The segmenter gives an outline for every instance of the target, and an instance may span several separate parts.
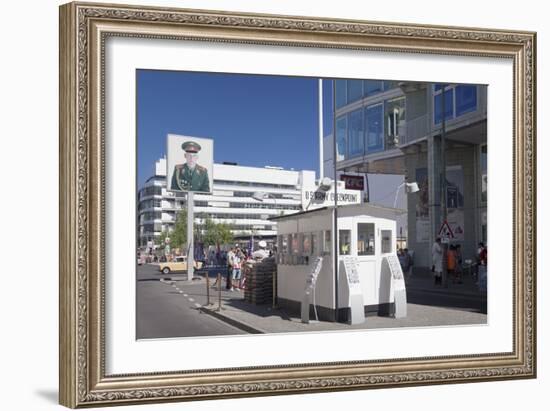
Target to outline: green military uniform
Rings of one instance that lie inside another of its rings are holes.
[[[174,169],[171,185],[171,190],[191,191],[206,192],[210,192],[208,170],[204,167],[197,164],[192,171],[186,163],[182,165],[176,165]]]

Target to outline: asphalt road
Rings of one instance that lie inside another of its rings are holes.
[[[226,335],[245,334],[245,332],[238,329],[206,314],[201,313],[198,309],[200,305],[205,303],[201,297],[192,293],[182,290],[187,274],[183,273],[165,275],[159,272],[157,266],[147,264],[138,267],[137,284],[137,339],[156,338],[214,336]]]
[[[137,338],[155,338],[217,336],[245,334],[252,329],[262,332],[282,332],[349,329],[350,325],[322,322],[314,326],[302,324],[299,318],[294,320],[286,318],[283,322],[269,307],[258,306],[243,303],[241,291],[231,292],[223,290],[220,294],[212,288],[207,288],[204,276],[197,280],[188,282],[186,273],[161,274],[156,265],[145,265],[138,267],[137,288]],[[369,317],[366,323],[353,328],[385,328],[454,325],[469,324],[486,324],[487,318],[483,309],[486,300],[475,295],[461,294],[454,295],[432,287],[429,280],[417,279],[414,287],[407,288],[408,316],[402,319],[395,319],[391,317]],[[202,313],[198,308],[207,304],[207,289],[210,293],[210,309],[217,309],[218,295],[222,299],[224,310],[218,315]],[[214,284],[214,279],[218,272],[223,272],[222,268],[214,268],[209,271],[210,285]],[[237,322],[251,327],[237,328],[229,324],[238,325]]]

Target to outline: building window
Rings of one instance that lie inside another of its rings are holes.
[[[383,81],[377,80],[364,80],[364,84],[365,96],[369,96],[383,91]]]
[[[442,94],[444,88],[445,104],[445,119],[447,120],[452,119],[473,111],[477,109],[477,85],[460,85],[452,86],[440,84],[434,84],[434,123],[437,124],[441,123],[442,117]]]
[[[308,256],[312,254],[312,251],[311,234],[307,233],[309,234],[304,234],[302,238],[302,245],[303,255],[307,255]]]
[[[394,99],[386,102],[385,109],[385,114],[387,126],[385,135],[387,139],[388,145],[393,146],[399,144],[398,138],[405,135],[405,97]]]
[[[384,254],[391,253],[392,251],[392,246],[393,242],[392,239],[392,231],[390,230],[381,230],[381,253]]]
[[[442,90],[440,87],[439,90],[434,96],[434,115],[435,123],[437,124],[441,123],[442,119]],[[445,119],[448,120],[453,118],[454,107],[453,106],[453,89],[446,89],[444,95],[445,93]]]
[[[331,245],[331,232],[330,230],[327,230],[323,231],[323,254],[326,255],[330,255],[331,253],[332,246]]]
[[[298,234],[296,233],[292,234],[291,235],[291,249],[292,249],[291,253],[294,255],[298,255],[299,253],[299,243]]]
[[[337,154],[337,161],[341,161],[341,160],[345,159],[346,155],[347,137],[347,117],[343,116],[336,120],[336,132]]]
[[[363,97],[363,80],[347,80],[347,102],[348,104],[359,100]]]
[[[384,89],[385,91],[397,88],[399,87],[399,82],[397,81],[383,81],[384,85]]]
[[[456,115],[457,117],[466,113],[477,110],[477,87],[474,85],[460,85],[455,88],[456,106]]]
[[[375,251],[375,239],[374,235],[375,225],[372,223],[358,223],[357,228],[357,240],[358,254],[359,256],[374,255]]]
[[[339,230],[339,243],[340,255],[350,255],[351,253],[351,230]]]
[[[336,80],[335,83],[335,92],[336,108],[340,108],[346,105],[347,103],[347,87],[346,80]]]
[[[384,148],[383,137],[384,132],[383,121],[383,107],[382,103],[377,105],[366,108],[366,128],[367,132],[366,139],[366,148],[367,153],[370,152],[380,151]]]
[[[318,234],[316,233],[312,233],[311,238],[311,255],[315,255],[317,252],[319,246],[318,245]]]
[[[353,157],[365,154],[364,153],[364,122],[363,113],[361,109],[349,113],[348,125],[349,123],[349,134],[348,139],[349,153],[349,157]]]
[[[487,202],[487,145],[483,145],[481,148],[480,162],[481,174],[481,203],[486,206]]]

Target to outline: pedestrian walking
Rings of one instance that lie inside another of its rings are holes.
[[[260,261],[268,257],[269,257],[269,253],[266,249],[267,245],[266,241],[262,240],[258,242],[259,249],[253,252],[252,254],[252,258],[257,261]]]
[[[451,245],[448,250],[447,253],[447,259],[446,257],[447,265],[447,271],[449,276],[452,280],[453,285],[457,282],[456,279],[456,272],[455,274],[456,266],[456,257],[455,246]]]
[[[441,245],[441,238],[437,237],[432,247],[432,271],[434,274],[434,285],[442,285],[443,258],[443,249]]]
[[[487,291],[487,248],[484,246],[480,253],[479,258],[479,271],[478,286],[480,291]]]
[[[403,272],[405,273],[407,279],[409,279],[412,277],[413,263],[414,263],[413,259],[414,253],[413,251],[408,249],[409,248],[404,248],[404,252],[406,256],[407,266],[407,270]]]
[[[239,284],[241,277],[241,268],[244,261],[244,255],[238,247],[233,257],[232,274],[232,281],[230,291],[234,291],[235,288],[239,289]]]
[[[463,283],[463,260],[462,256],[461,245],[457,244],[455,248],[456,262],[455,272],[456,274],[458,283],[461,284]]]
[[[232,287],[232,282],[233,268],[235,253],[235,247],[231,247],[230,251],[228,251],[227,256],[227,266],[226,285],[226,289],[231,291]]]
[[[484,251],[485,250],[485,246],[483,242],[480,242],[476,251],[476,264],[475,269],[474,280],[477,284],[479,281],[479,268],[481,264],[481,255]]]

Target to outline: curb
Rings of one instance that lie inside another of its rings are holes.
[[[232,318],[226,316],[217,311],[204,307],[206,306],[201,306],[198,310],[203,313],[210,315],[216,318],[233,326],[234,327],[251,334],[265,334],[266,332],[262,330],[257,329],[243,322],[238,321]]]

